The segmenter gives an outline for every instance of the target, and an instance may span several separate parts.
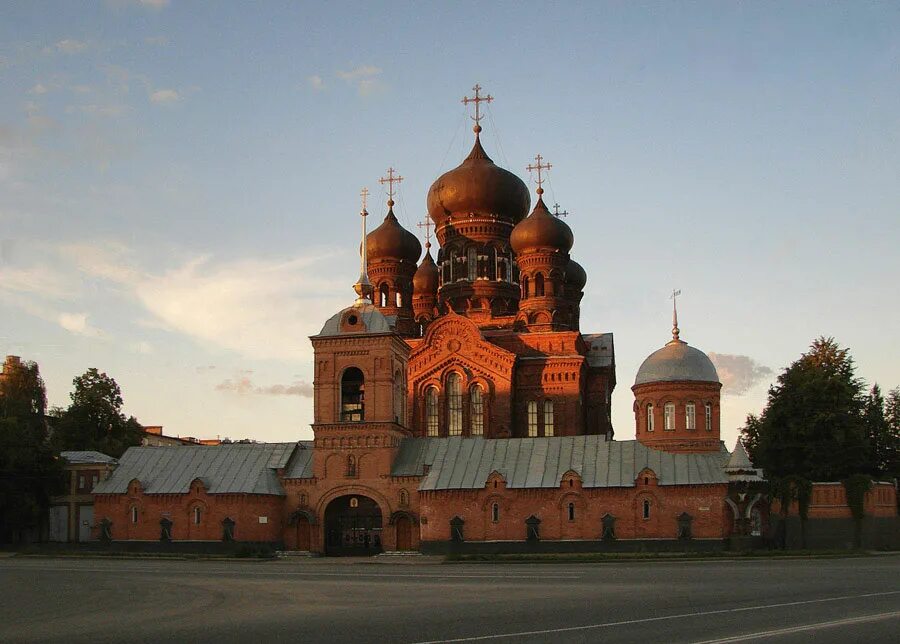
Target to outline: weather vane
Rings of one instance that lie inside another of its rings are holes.
[[[672,293],[670,297],[673,301],[673,326],[672,331],[673,337],[673,341],[679,341],[680,330],[678,326],[677,311],[677,297],[681,295],[681,289],[673,289]]]
[[[542,163],[543,158],[541,154],[537,154],[535,158],[537,164],[529,164],[526,169],[530,172],[535,171],[537,172],[537,180],[536,180],[538,187],[536,193],[541,196],[544,192],[542,186],[543,181],[542,174],[542,170],[548,170],[553,166],[549,163]]]
[[[554,208],[554,212],[553,214],[557,217],[567,217],[569,213],[567,212],[569,211],[559,211],[560,205],[556,202],[553,207]]]
[[[422,222],[417,222],[416,226],[425,229],[426,250],[431,247],[430,239],[431,237],[431,228],[433,224],[430,218],[426,217],[426,219]]]
[[[489,94],[486,96],[481,96],[480,92],[482,89],[480,85],[476,84],[473,88],[475,94],[474,98],[466,96],[463,97],[462,102],[465,106],[471,103],[475,103],[475,116],[471,118],[477,123],[473,128],[477,136],[481,131],[480,121],[483,117],[480,110],[480,103],[482,102],[491,103],[495,98]]]
[[[395,169],[391,166],[387,172],[388,176],[380,178],[379,181],[382,184],[389,183],[389,197],[388,206],[391,207],[394,205],[394,183],[399,183],[405,179],[399,175],[394,176]]]

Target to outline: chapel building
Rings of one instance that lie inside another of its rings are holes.
[[[331,316],[311,339],[315,354],[313,441],[272,444],[130,448],[110,477],[94,489],[98,534],[109,540],[263,541],[289,550],[329,554],[370,554],[387,551],[491,551],[536,548],[593,549],[620,544],[672,544],[719,548],[730,535],[759,535],[766,519],[759,488],[762,478],[740,445],[730,454],[720,440],[720,380],[707,355],[681,340],[676,316],[670,341],[643,361],[633,385],[636,439],[616,442],[610,418],[611,398],[617,383],[613,334],[581,332],[580,308],[588,275],[570,255],[576,239],[570,227],[543,203],[542,172],[549,167],[536,157],[537,193],[533,207],[525,182],[493,162],[481,144],[477,85],[475,143],[462,164],[439,177],[427,192],[427,208],[440,249],[434,254],[428,233],[424,250],[415,235],[403,228],[393,213],[393,169],[386,217],[366,235],[367,209],[362,210],[363,243],[355,302]]]

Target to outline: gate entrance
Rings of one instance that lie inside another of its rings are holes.
[[[349,495],[335,498],[327,507],[325,513],[325,530],[326,554],[332,556],[364,556],[377,554],[383,551],[382,536],[382,513],[376,502],[370,498],[359,495]]]

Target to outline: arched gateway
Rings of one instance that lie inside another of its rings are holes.
[[[360,495],[345,495],[331,501],[325,511],[325,551],[328,556],[364,556],[377,554],[383,551],[382,528],[382,512],[377,503],[370,498]]]

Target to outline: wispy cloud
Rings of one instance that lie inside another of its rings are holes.
[[[742,355],[712,353],[708,354],[715,366],[723,386],[723,391],[728,395],[741,396],[765,379],[773,375],[772,369],[758,363],[748,356]]]
[[[34,85],[28,92],[30,94],[37,95],[41,95],[45,94],[50,90],[47,86],[39,82]]]
[[[82,53],[88,49],[88,43],[83,41],[72,39],[64,39],[55,43],[52,49],[58,52],[69,55]]]
[[[173,89],[160,89],[150,93],[150,99],[152,103],[163,105],[170,105],[178,102],[181,98],[179,92]]]
[[[277,384],[266,386],[256,386],[248,375],[233,379],[227,379],[217,384],[215,388],[218,391],[242,395],[274,395],[297,396],[309,398],[313,397],[313,387],[310,383],[298,380],[289,385]]]
[[[68,313],[64,312],[59,314],[57,321],[62,328],[74,334],[89,337],[102,337],[102,332],[88,323],[88,315],[85,313]]]
[[[320,91],[325,88],[325,84],[324,80],[321,76],[317,75],[313,75],[308,77],[307,81],[309,86],[315,91]]]
[[[383,71],[381,68],[371,65],[363,65],[347,71],[340,70],[336,72],[338,78],[356,87],[360,95],[367,96],[383,88],[384,85],[380,78]]]
[[[170,42],[168,37],[163,35],[156,35],[158,36],[146,37],[143,39],[145,44],[160,46],[167,46]]]

